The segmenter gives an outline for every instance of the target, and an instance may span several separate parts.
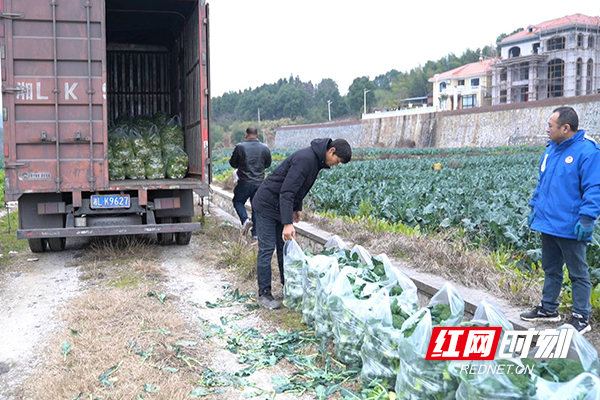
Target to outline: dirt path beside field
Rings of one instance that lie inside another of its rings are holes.
[[[11,265],[7,267],[0,263],[0,350],[0,398],[6,398],[8,390],[19,385],[27,374],[37,365],[36,348],[47,334],[55,330],[62,322],[52,316],[67,301],[81,292],[77,269],[66,265],[73,260],[71,252],[34,255],[28,251],[11,255]]]
[[[158,246],[154,244],[127,243],[124,248],[114,244],[104,245],[88,241],[68,242],[65,252],[36,254],[24,251],[0,261],[0,399],[56,399],[60,398],[137,399],[184,399],[194,394],[211,399],[243,399],[252,394],[266,399],[275,396],[272,376],[292,377],[293,366],[285,360],[237,379],[233,374],[249,366],[238,362],[238,355],[232,353],[230,336],[253,329],[265,337],[281,328],[289,331],[302,327],[299,315],[284,309],[274,312],[255,308],[255,281],[248,278],[248,271],[232,270],[223,259],[229,236],[237,234],[230,224],[208,219],[213,233],[195,234],[189,246]],[[310,399],[315,395],[278,394],[277,399]],[[238,301],[226,301],[234,290],[243,297]],[[281,285],[274,285],[275,294],[281,293]]]

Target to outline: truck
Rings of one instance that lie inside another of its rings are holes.
[[[84,237],[156,234],[159,244],[188,244],[194,231],[200,230],[201,224],[194,221],[194,192],[202,198],[208,195],[211,176],[209,125],[210,102],[208,5],[202,0],[0,0],[0,48],[2,87],[3,144],[6,201],[18,201],[19,223],[16,237],[28,240],[32,252],[63,251],[68,237]],[[151,116],[160,112],[179,116],[185,139],[184,149],[189,159],[187,173],[183,179],[135,179],[111,180],[109,176],[109,129],[119,117]]]

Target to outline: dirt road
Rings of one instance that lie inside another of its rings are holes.
[[[222,258],[230,236],[238,234],[227,225],[223,231],[220,221],[212,220],[212,233],[195,235],[190,246],[165,246],[131,243],[121,247],[82,240],[68,242],[65,252],[34,254],[24,250],[0,262],[0,399],[56,399],[60,398],[137,399],[172,399],[196,397],[231,399],[258,396],[262,398],[297,399],[297,395],[275,393],[273,377],[292,376],[292,364],[285,362],[261,363],[255,371],[233,375],[249,366],[237,360],[243,354],[255,354],[243,342],[250,333],[257,343],[280,329],[300,328],[299,315],[285,310],[274,313],[256,308],[253,293],[255,282],[237,271],[228,269]],[[281,293],[281,286],[274,286],[275,294]],[[232,341],[239,341],[237,348],[232,348]]]

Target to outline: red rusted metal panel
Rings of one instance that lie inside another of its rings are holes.
[[[142,2],[137,5],[150,14],[164,12],[167,18],[182,18],[178,39],[170,46],[165,43],[130,46],[122,43],[112,44],[107,54],[107,28],[105,0],[0,0],[0,11],[24,14],[24,18],[14,19],[0,18],[0,45],[5,46],[6,56],[2,71],[3,103],[7,110],[4,126],[6,177],[8,181],[6,191],[8,200],[16,200],[22,193],[57,192],[73,193],[73,207],[80,207],[82,193],[128,187],[139,192],[140,200],[145,203],[148,189],[204,188],[207,183],[208,131],[208,78],[206,15],[206,7],[203,1],[169,2],[147,5]],[[107,126],[118,116],[126,112],[130,115],[152,114],[159,110],[182,115],[186,137],[185,147],[190,160],[189,177],[183,180],[135,181],[109,182]],[[132,18],[140,18],[140,14],[131,11]],[[140,46],[149,47],[148,51],[139,51]],[[165,10],[150,10],[154,6]],[[178,12],[185,9],[184,15]]]
[[[108,182],[106,155],[106,120],[104,116],[105,101],[103,97],[105,60],[104,43],[104,0],[89,0],[89,19],[86,2],[77,0],[55,0],[56,5],[36,0],[4,0],[6,12],[23,13],[24,19],[3,19],[6,34],[0,41],[6,48],[6,80],[2,86],[22,88],[20,92],[3,92],[3,99],[7,109],[5,129],[8,144],[7,175],[9,182],[6,195],[14,201],[21,193],[52,191],[71,192],[75,190],[88,191],[106,186]],[[87,71],[91,68],[91,81]],[[88,46],[91,51],[88,59]]]

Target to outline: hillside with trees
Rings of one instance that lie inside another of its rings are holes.
[[[258,111],[260,108],[261,131],[274,130],[283,125],[317,123],[329,121],[327,101],[331,101],[331,120],[358,119],[363,112],[363,103],[364,89],[370,90],[367,94],[367,113],[376,110],[393,110],[398,108],[402,99],[427,96],[432,90],[432,84],[427,80],[435,75],[479,60],[480,56],[486,57],[497,57],[497,48],[490,46],[473,50],[468,49],[460,56],[449,54],[436,61],[429,61],[406,72],[401,72],[394,69],[372,79],[368,76],[356,77],[348,89],[347,94],[343,95],[334,79],[326,78],[317,83],[302,81],[299,76],[291,76],[253,89],[249,88],[242,91],[226,93],[212,99],[211,131],[214,147],[229,147],[243,139],[245,127],[258,124]],[[508,36],[504,33],[499,38]]]

